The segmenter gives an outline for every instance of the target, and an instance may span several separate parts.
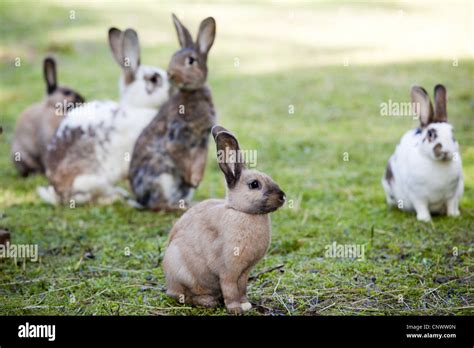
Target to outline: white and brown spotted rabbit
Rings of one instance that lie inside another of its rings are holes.
[[[81,95],[69,87],[63,86],[59,86],[57,82],[56,63],[52,57],[48,57],[44,59],[43,67],[47,90],[47,95],[43,102],[32,105],[22,113],[17,121],[16,127],[11,150],[11,155],[15,166],[20,174],[25,177],[32,173],[43,173],[45,169],[45,159],[47,146],[65,115],[67,111],[73,108],[84,101]]]
[[[239,145],[236,138],[223,127],[216,126],[211,130],[217,146],[217,156],[220,167],[225,176],[227,187],[226,199],[209,199],[190,208],[176,223],[170,232],[169,243],[164,257],[163,264],[167,285],[167,294],[183,302],[206,307],[215,307],[223,300],[229,312],[239,314],[252,308],[246,296],[247,284],[249,273],[254,266],[265,254],[270,244],[271,230],[270,213],[281,207],[285,201],[285,194],[269,176],[255,170],[246,169],[243,162],[239,162]]]
[[[131,154],[135,142],[141,131],[156,115],[161,105],[168,99],[169,87],[167,76],[163,70],[152,66],[144,66],[140,64],[140,47],[137,33],[132,29],[122,31],[112,27],[109,31],[109,42],[113,55],[123,71],[120,81],[120,103],[109,101],[94,101],[72,111],[61,125],[48,147],[46,166],[46,174],[50,183],[49,187],[39,187],[38,192],[43,200],[51,204],[66,203],[80,204],[92,201],[107,205],[123,195],[116,187],[117,182],[127,177]]]
[[[215,22],[213,18],[207,18],[201,22],[196,42],[193,41],[189,32],[174,14],[173,19],[176,28],[181,49],[174,54],[169,65],[168,74],[171,83],[175,90],[170,97],[169,101],[162,106],[158,115],[143,131],[138,139],[133,152],[129,175],[130,184],[137,201],[142,207],[153,210],[173,210],[183,203],[187,203],[191,200],[193,192],[203,178],[207,158],[209,134],[216,118],[210,90],[206,85],[207,73],[207,57],[215,37]]]

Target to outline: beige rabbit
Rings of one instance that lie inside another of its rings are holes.
[[[176,223],[170,233],[169,243],[163,262],[163,266],[167,283],[167,294],[183,302],[206,307],[216,307],[222,299],[231,314],[239,314],[250,309],[251,305],[246,296],[246,290],[249,273],[253,267],[265,254],[270,244],[271,226],[269,214],[282,206],[285,201],[285,194],[269,176],[255,170],[246,169],[239,155],[239,145],[236,138],[223,127],[213,126],[212,132],[217,148],[217,156],[219,165],[225,176],[227,184],[227,194],[225,199],[209,199],[190,208]]]
[[[64,117],[66,112],[84,101],[83,97],[70,88],[63,86],[58,86],[56,75],[56,64],[54,58],[48,57],[44,61],[44,76],[47,87],[47,96],[43,102],[32,105],[21,114],[17,122],[11,152],[13,161],[20,175],[25,177],[32,173],[45,171],[45,158],[47,146]]]

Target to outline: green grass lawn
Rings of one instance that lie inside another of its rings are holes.
[[[120,201],[112,206],[52,207],[40,202],[35,187],[48,183],[42,175],[21,179],[12,166],[9,155],[16,116],[31,103],[40,100],[45,92],[41,67],[43,56],[52,52],[58,60],[58,80],[77,89],[88,99],[117,99],[119,69],[108,50],[106,35],[109,26],[136,28],[142,42],[142,63],[166,67],[178,44],[169,13],[174,10],[195,35],[199,21],[210,14],[216,17],[218,29],[215,45],[210,52],[209,77],[220,124],[234,132],[244,149],[258,149],[258,168],[272,176],[286,193],[289,203],[272,215],[272,243],[266,256],[253,271],[247,294],[254,305],[250,315],[410,315],[417,314],[464,315],[473,313],[474,171],[474,60],[463,51],[457,56],[457,37],[452,34],[452,46],[442,57],[427,51],[414,58],[396,50],[405,36],[391,37],[394,46],[386,47],[367,33],[353,32],[352,44],[342,44],[344,35],[322,30],[339,22],[311,21],[311,15],[330,19],[338,13],[339,3],[319,3],[236,4],[212,2],[206,5],[145,2],[132,6],[121,2],[69,4],[1,1],[0,6],[0,125],[4,128],[0,140],[0,228],[9,228],[14,244],[39,244],[40,262],[6,259],[0,261],[0,314],[105,315],[224,315],[225,308],[206,310],[181,305],[166,297],[162,261],[168,232],[179,215],[137,211]],[[418,124],[409,117],[381,117],[380,103],[391,101],[408,101],[410,86],[420,84],[431,93],[436,82],[448,86],[448,114],[461,148],[465,180],[460,218],[434,217],[432,223],[418,223],[414,215],[387,208],[380,180],[387,161],[403,133]],[[378,21],[403,7],[407,21],[437,21],[436,13],[393,3],[370,5],[344,3],[344,11]],[[196,201],[225,195],[224,180],[215,160],[215,147],[212,141],[204,180],[194,196]],[[335,241],[339,244],[365,245],[365,260],[325,257],[325,247]],[[331,46],[328,35],[340,44]],[[379,30],[382,37],[391,24]],[[417,50],[408,44],[407,54]],[[22,66],[13,65],[18,56]],[[453,30],[464,23],[460,18]],[[75,11],[75,19],[70,19],[71,10]],[[282,265],[278,270],[266,270]],[[446,10],[448,20],[452,13]]]

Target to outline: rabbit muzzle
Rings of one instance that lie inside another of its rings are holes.
[[[181,77],[176,71],[172,70],[170,71],[168,71],[168,78],[170,82],[174,85],[178,87],[180,87],[180,86],[183,82]]]
[[[284,204],[286,200],[286,196],[284,192],[278,187],[275,187],[277,188],[271,190],[266,193],[265,194],[266,198],[261,208],[261,213],[270,213],[275,211],[280,208]]]
[[[445,161],[449,161],[452,160],[453,156],[451,152],[449,151],[444,150],[442,145],[441,144],[437,144],[433,149],[434,155],[437,160]]]

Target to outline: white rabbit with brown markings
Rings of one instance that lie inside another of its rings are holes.
[[[60,124],[68,110],[73,108],[84,102],[83,97],[78,93],[72,89],[66,86],[61,86],[57,84],[56,62],[52,57],[46,57],[43,63],[44,78],[47,86],[47,95],[43,102],[32,105],[22,113],[17,121],[16,127],[11,150],[12,160],[20,175],[25,177],[32,173],[43,173],[45,170],[45,159],[47,146]]]
[[[420,128],[408,131],[403,137],[389,161],[382,182],[386,195],[387,203],[407,211],[415,211],[419,221],[431,221],[431,214],[446,214],[451,217],[460,215],[459,204],[464,188],[461,157],[459,151],[459,146],[453,134],[453,128],[447,119],[447,99],[446,90],[443,85],[437,85],[434,90],[435,102],[434,110],[427,92],[422,87],[414,86],[411,91],[412,101],[420,120]]]
[[[109,31],[109,42],[113,55],[123,71],[120,81],[120,102],[106,101],[95,101],[72,111],[61,125],[48,148],[46,173],[51,186],[38,188],[38,192],[44,201],[54,204],[74,201],[78,204],[94,201],[103,204],[108,204],[121,197],[122,193],[115,186],[118,181],[127,177],[131,154],[135,141],[145,126],[156,116],[161,105],[168,99],[169,87],[166,72],[159,68],[140,65],[140,47],[137,33],[132,29],[128,29],[123,32],[112,27]]]
[[[217,158],[227,184],[226,199],[211,199],[201,202],[187,210],[175,224],[170,233],[169,242],[163,261],[163,266],[167,284],[167,294],[179,301],[205,307],[215,307],[223,300],[230,313],[239,314],[250,309],[251,305],[246,296],[248,276],[251,270],[259,260],[263,258],[270,244],[271,230],[270,213],[281,207],[285,201],[285,194],[269,176],[256,170],[247,169],[239,160],[242,156],[237,155],[240,150],[237,139],[223,127],[214,126],[212,132],[217,148]]]
[[[168,68],[169,79],[175,90],[171,95],[169,101],[162,106],[158,115],[143,131],[139,137],[134,148],[129,174],[130,185],[138,203],[143,207],[152,210],[173,210],[178,209],[191,200],[193,193],[203,178],[207,158],[209,135],[216,118],[210,90],[206,84],[207,74],[207,58],[215,37],[215,21],[210,16],[201,22],[196,42],[193,41],[191,35],[174,14],[173,18],[181,48],[173,56]]]

